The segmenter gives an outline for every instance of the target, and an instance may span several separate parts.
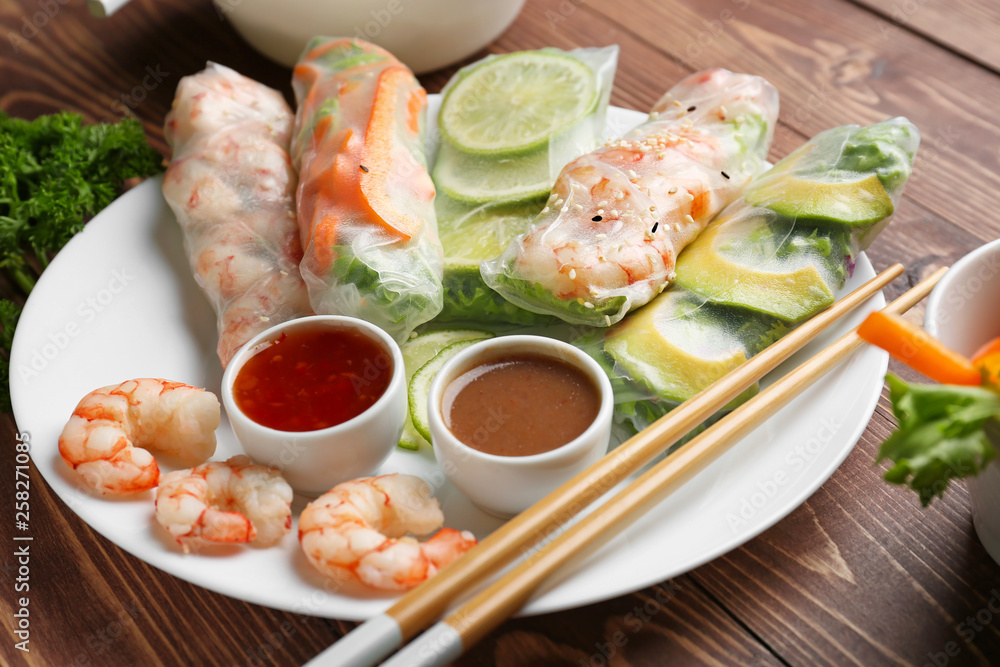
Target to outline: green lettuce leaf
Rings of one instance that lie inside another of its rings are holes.
[[[558,318],[525,310],[506,300],[499,294],[488,287],[482,279],[478,266],[446,266],[444,272],[444,306],[440,314],[435,318],[435,322],[473,321],[506,323],[528,326],[539,326],[559,323]]]
[[[1000,437],[1000,394],[985,388],[934,384],[909,384],[890,373],[886,378],[894,413],[899,422],[899,428],[881,445],[877,462],[888,459],[895,463],[885,474],[886,481],[907,485],[917,492],[924,507],[946,490],[951,480],[977,475],[997,454],[995,443]]]

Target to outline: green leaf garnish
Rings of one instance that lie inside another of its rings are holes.
[[[890,459],[894,464],[885,474],[886,481],[908,485],[917,492],[924,507],[946,490],[951,480],[976,475],[998,454],[987,432],[997,428],[1000,417],[1000,394],[985,388],[953,385],[909,384],[890,373],[886,378],[894,413],[899,422],[899,428],[881,446],[877,460]]]

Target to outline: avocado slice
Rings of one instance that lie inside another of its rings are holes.
[[[723,218],[715,221],[691,244],[679,256],[676,266],[676,284],[702,295],[714,303],[740,307],[777,317],[788,322],[797,322],[810,316],[833,303],[834,295],[823,276],[812,262],[791,271],[781,272],[762,270],[760,263],[743,264],[733,261],[719,250],[723,242],[719,236],[731,219]],[[736,240],[752,246],[756,245],[753,236],[770,233],[762,221],[755,233]],[[787,241],[791,236],[792,232],[783,238]]]
[[[791,220],[823,222],[864,228],[876,224],[893,213],[893,203],[877,175],[873,173],[859,180],[827,182],[800,178],[787,172],[773,175],[768,174],[749,187],[745,194],[746,201],[755,206],[766,207]]]
[[[679,290],[664,293],[650,304],[633,312],[605,334],[604,349],[632,378],[640,378],[659,398],[681,402],[689,398],[747,360],[746,349],[715,313],[703,312],[696,297]],[[735,399],[733,405],[742,403],[758,391],[755,385]]]

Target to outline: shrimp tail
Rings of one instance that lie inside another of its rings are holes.
[[[74,468],[82,477],[89,487],[106,494],[127,494],[138,493],[150,490],[157,486],[160,476],[159,468],[155,460],[145,449],[129,448],[121,451],[110,460],[95,460],[76,464]]]
[[[476,538],[468,531],[460,531],[450,528],[443,528],[432,537],[422,544],[422,550],[424,555],[438,570],[448,565],[477,544]]]

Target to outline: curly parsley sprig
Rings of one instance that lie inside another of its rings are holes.
[[[38,276],[60,249],[78,232],[90,218],[114,200],[129,179],[150,176],[162,170],[162,156],[147,144],[141,125],[132,118],[113,124],[84,125],[80,115],[63,112],[40,117],[31,121],[13,118],[0,111],[0,267],[27,298]],[[4,373],[0,394],[0,409],[9,411],[9,365],[10,346],[20,309],[13,301],[0,300],[0,368]]]

